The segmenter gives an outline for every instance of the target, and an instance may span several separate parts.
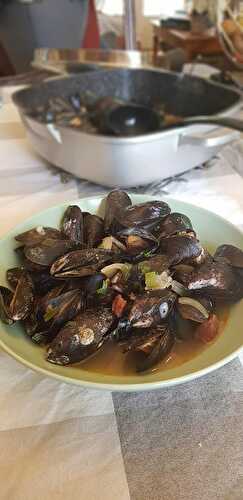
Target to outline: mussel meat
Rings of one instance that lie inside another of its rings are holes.
[[[48,349],[47,360],[52,363],[60,365],[66,365],[80,362],[87,359],[92,355],[98,352],[103,345],[113,324],[114,320],[113,315],[110,309],[98,308],[100,309],[95,309],[87,310],[72,321],[66,324],[53,341]]]

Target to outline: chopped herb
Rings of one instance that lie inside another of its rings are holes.
[[[50,304],[47,308],[47,310],[44,316],[44,320],[45,322],[49,322],[50,320],[54,318],[54,317],[57,313],[58,312],[57,309],[53,308]]]
[[[109,279],[108,279],[104,281],[103,280],[103,284],[101,288],[97,290],[96,294],[97,293],[99,295],[104,295],[108,292],[107,291],[109,284]]]

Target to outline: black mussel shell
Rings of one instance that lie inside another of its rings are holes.
[[[60,284],[60,280],[57,280],[51,276],[48,269],[38,272],[30,272],[31,278],[34,285],[34,289],[36,294],[40,296],[42,296],[49,292],[53,288]]]
[[[47,361],[60,365],[67,365],[84,361],[97,352],[103,345],[110,330],[111,330],[114,320],[112,313],[109,309],[101,308],[97,309],[86,310],[72,321],[66,324],[62,330],[58,334],[48,349]]]
[[[164,238],[160,240],[160,248],[161,252],[167,254],[171,267],[181,263],[192,263],[203,254],[203,249],[200,243],[196,238],[192,238],[187,236],[173,236],[175,237]]]
[[[11,288],[15,289],[18,283],[18,282],[22,275],[24,271],[24,268],[22,267],[15,267],[17,268],[12,268],[7,270],[6,274],[6,278]]]
[[[130,311],[128,315],[128,320],[133,328],[150,328],[160,323],[166,319],[169,315],[174,305],[176,299],[176,295],[174,293],[167,290],[157,290],[159,291],[148,292],[142,295],[137,297],[133,303]]]
[[[82,244],[84,240],[84,226],[83,215],[81,210],[78,206],[74,205],[75,206],[69,206],[66,210],[64,214],[61,227],[62,229],[62,233],[70,240],[79,242]]]
[[[104,221],[99,216],[90,214],[87,214],[84,218],[84,240],[87,247],[92,248],[97,247],[101,242],[104,236]]]
[[[184,284],[190,292],[206,295],[211,298],[217,300],[237,301],[243,298],[243,289],[238,276],[231,266],[224,262],[208,262],[197,268],[189,275]]]
[[[151,272],[155,272],[159,274],[163,273],[164,271],[168,271],[170,264],[168,257],[165,255],[154,255],[154,256],[137,264],[138,269],[139,273],[143,274],[144,275],[147,273]]]
[[[115,234],[120,225],[117,222],[116,217],[119,212],[132,205],[132,201],[127,193],[121,190],[114,190],[107,195],[106,202],[104,225],[105,233],[109,235],[111,234]]]
[[[64,293],[60,293],[60,287],[51,292],[45,297],[41,301],[38,305],[37,312],[37,318],[39,325],[39,331],[32,338],[33,342],[45,344],[50,343],[64,324],[73,319],[78,315],[84,306],[84,296],[80,290],[72,290]]]
[[[202,323],[208,320],[212,310],[212,303],[210,299],[197,298],[189,297],[180,297],[178,300],[177,307],[180,314],[183,319],[192,321],[198,323]]]
[[[15,239],[23,245],[25,246],[32,247],[38,245],[44,240],[48,238],[59,240],[60,240],[64,239],[60,231],[56,229],[48,227],[39,226],[39,227],[30,230],[20,234],[15,237]]]
[[[225,244],[218,247],[214,256],[215,260],[222,259],[220,258],[225,259],[226,262],[232,266],[238,268],[243,269],[243,251],[240,249],[232,245]]]
[[[118,233],[118,236],[124,241],[126,246],[126,250],[128,254],[133,255],[137,258],[139,258],[149,251],[154,252],[156,251],[159,245],[158,239],[154,235],[148,231],[142,228],[138,227],[134,227],[132,228],[128,228],[124,229]]]
[[[0,319],[6,324],[10,325],[14,323],[14,321],[11,316],[10,311],[10,305],[13,298],[13,292],[7,288],[2,286],[0,286]]]
[[[170,214],[171,210],[168,204],[162,201],[152,201],[137,205],[129,206],[125,209],[117,213],[117,219],[120,224],[124,227],[152,227],[164,218]]]
[[[186,215],[178,213],[172,213],[161,222],[159,230],[159,234],[160,238],[163,238],[173,236],[179,233],[183,233],[190,232],[193,230],[192,224],[190,220]]]
[[[40,244],[33,247],[25,247],[25,256],[28,261],[32,264],[45,267],[49,267],[56,259],[65,254],[69,252],[76,247],[76,243],[72,241],[66,240],[57,240],[48,238],[48,239],[43,240]]]
[[[149,370],[153,368],[159,363],[166,358],[172,349],[175,341],[175,338],[168,324],[163,325],[151,329],[148,334],[148,335],[141,338],[141,342],[137,341],[135,345],[131,349],[132,352],[136,353],[136,366],[137,372],[143,372]]]
[[[14,321],[24,320],[31,312],[33,306],[34,300],[34,289],[32,279],[28,273],[23,273],[18,281],[18,283],[9,306],[9,310],[10,316]]]
[[[78,278],[95,274],[104,267],[105,263],[111,262],[115,255],[111,252],[100,249],[85,249],[83,250],[78,250],[67,254],[61,257],[57,260],[53,264],[50,271],[53,276],[62,278],[66,277],[73,278]]]

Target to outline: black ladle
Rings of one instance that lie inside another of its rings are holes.
[[[154,110],[145,106],[129,104],[116,107],[105,113],[105,123],[107,131],[117,136],[134,136],[146,134],[162,130],[167,130],[185,126],[205,124],[224,127],[243,132],[243,121],[233,118],[214,116],[216,115],[209,116],[182,118],[183,119],[178,118],[178,122],[168,125],[164,122],[162,114],[161,116]]]

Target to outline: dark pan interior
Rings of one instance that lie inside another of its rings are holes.
[[[59,96],[66,97],[77,92],[84,96],[90,92],[97,98],[108,96],[112,96],[147,105],[157,105],[163,103],[166,112],[180,116],[188,116],[207,115],[222,112],[235,105],[242,99],[239,92],[223,86],[192,76],[159,71],[147,70],[121,69],[117,70],[94,71],[54,80],[17,92],[14,96],[15,104],[26,111],[47,103],[49,98]]]

